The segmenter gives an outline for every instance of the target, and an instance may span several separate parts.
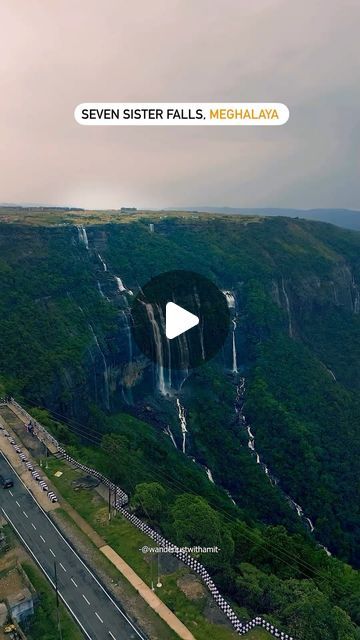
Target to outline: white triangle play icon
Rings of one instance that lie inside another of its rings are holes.
[[[172,302],[168,302],[166,305],[166,337],[170,340],[182,334],[198,324],[199,324],[199,318],[180,306]]]

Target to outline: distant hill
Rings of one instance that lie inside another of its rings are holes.
[[[331,223],[341,227],[360,231],[360,211],[356,210],[342,209],[311,209],[307,210],[297,209],[275,208],[243,208],[200,206],[202,207],[185,207],[177,208],[177,210],[205,212],[233,215],[252,215],[297,217],[305,219]]]

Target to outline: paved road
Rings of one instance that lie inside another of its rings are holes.
[[[81,628],[87,638],[94,640],[114,640],[145,639],[145,635],[135,627],[128,617],[120,609],[73,549],[62,536],[60,532],[41,508],[27,489],[2,453],[0,451],[0,474],[14,479],[14,487],[10,489],[0,489],[0,508],[5,517],[15,530],[23,543],[54,587],[55,566],[56,562],[59,595]]]

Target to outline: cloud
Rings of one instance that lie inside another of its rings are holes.
[[[160,0],[125,3],[118,0],[68,0],[44,5],[43,0],[3,0],[0,7],[3,55],[0,60],[1,101],[0,106],[0,201],[57,203],[91,207],[196,205],[326,207],[360,207],[359,159],[359,108],[358,27],[360,8],[358,1],[343,1],[340,12],[337,0],[306,0],[302,4],[280,0],[255,0],[250,4],[232,0],[217,3],[206,0]],[[286,127],[266,129],[258,128],[82,128],[73,121],[74,105],[86,101],[254,101],[258,100],[286,102],[292,114]]]

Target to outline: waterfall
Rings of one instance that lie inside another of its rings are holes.
[[[354,314],[358,315],[360,312],[360,293],[358,285],[355,282],[353,278],[353,287],[355,291],[355,293],[353,305],[353,310]]]
[[[182,434],[182,449],[183,453],[186,453],[186,441],[187,425],[186,420],[185,409],[180,403],[179,399],[177,397],[176,402],[178,410],[178,415],[180,423],[180,426]]]
[[[180,358],[183,374],[183,378],[179,387],[181,389],[183,385],[189,374],[188,364],[189,362],[189,350],[187,341],[187,337],[185,333],[177,337],[181,358]]]
[[[234,505],[236,506],[236,503],[231,494],[227,489],[226,491],[225,491],[228,496],[233,504]]]
[[[168,378],[168,391],[171,389],[172,383],[171,357],[171,350],[170,345],[168,339],[167,341],[167,350],[168,360],[167,364]],[[166,323],[162,307],[158,305],[158,310],[159,314],[161,327],[162,327],[164,336],[165,336],[166,328]]]
[[[289,336],[293,338],[293,331],[292,320],[290,304],[288,295],[285,286],[283,276],[282,278],[282,291],[284,296],[285,302],[288,318],[288,326]]]
[[[172,432],[169,426],[168,426],[164,429],[164,433],[169,436],[173,444],[176,449],[178,448],[174,437]]]
[[[255,443],[255,437],[250,425],[246,423],[246,419],[243,413],[243,403],[245,391],[245,378],[240,378],[240,382],[237,386],[235,404],[235,409],[241,426],[245,428],[248,436],[248,440],[247,445],[256,460],[256,463],[262,467],[265,474],[273,486],[279,486],[279,480],[273,476],[265,463],[261,460],[260,456],[256,450]],[[285,498],[290,505],[296,512],[299,518],[301,518],[306,523],[312,534],[315,530],[314,525],[310,518],[305,515],[301,506],[292,498],[282,491]],[[321,545],[329,556],[331,555],[329,551]]]
[[[228,306],[230,309],[234,309],[235,307],[235,299],[234,294],[230,291],[226,290],[222,291],[227,301]]]
[[[166,395],[166,389],[164,371],[164,359],[161,336],[159,327],[155,317],[153,309],[152,304],[148,303],[145,303],[146,311],[150,322],[152,326],[155,345],[157,357],[157,363],[156,368],[158,380],[158,389],[162,395]]]
[[[308,517],[306,517],[306,519],[309,525],[311,533],[314,532],[315,528],[310,518]]]
[[[107,272],[107,265],[100,254],[98,254],[98,257],[102,265],[105,272]]]
[[[234,373],[238,373],[237,362],[236,342],[235,337],[235,333],[237,325],[235,319],[232,320],[233,325],[232,340],[232,372]]]
[[[110,395],[109,380],[108,369],[105,356],[100,346],[99,341],[93,328],[92,325],[89,325],[91,331],[96,345],[98,349],[102,359],[104,367],[104,376],[105,398],[105,404],[107,409],[110,410]]]
[[[78,225],[77,230],[78,228],[79,242],[84,245],[87,250],[89,249],[89,246],[87,234],[85,227],[81,226],[79,226]]]
[[[206,473],[210,482],[213,484],[215,484],[212,474],[211,470],[210,469],[206,467]]]
[[[235,333],[237,325],[236,317],[232,317],[232,323],[233,327],[232,336],[232,368],[231,370],[233,374],[238,373],[237,359],[236,344],[236,338]],[[233,292],[229,290],[222,291],[226,299],[229,310],[233,310],[232,316],[236,316],[236,301],[235,296]]]
[[[205,350],[204,346],[203,325],[203,321],[202,321],[198,323],[199,331],[200,343],[202,358],[202,360],[205,360]],[[197,305],[199,318],[200,316],[201,318],[201,307],[200,300],[196,287],[194,287],[194,297]]]
[[[319,359],[319,362],[321,365],[332,378],[335,382],[337,381],[336,377],[333,371],[325,364],[321,361]]]
[[[121,293],[127,292],[128,294],[133,295],[133,291],[132,291],[125,286],[121,278],[117,276],[114,276],[115,280],[117,284],[118,291]]]
[[[124,320],[124,324],[126,331],[128,339],[128,362],[132,362],[133,355],[132,344],[131,328],[130,327],[129,321],[131,317],[125,310],[120,311]]]
[[[154,224],[152,223],[149,224],[149,229],[150,233],[154,233]]]
[[[127,290],[126,289],[120,277],[115,276],[115,278],[119,292],[123,292]]]

